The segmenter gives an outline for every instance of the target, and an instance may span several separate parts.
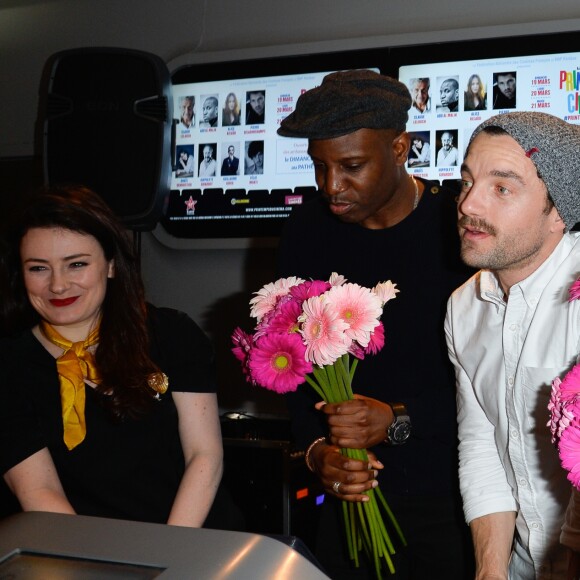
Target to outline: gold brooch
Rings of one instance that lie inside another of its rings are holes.
[[[148,384],[151,389],[158,393],[163,394],[167,391],[169,383],[168,377],[165,373],[161,372],[153,373],[148,377]]]

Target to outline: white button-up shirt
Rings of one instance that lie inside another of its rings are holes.
[[[546,579],[564,578],[565,552],[559,544],[559,535],[572,490],[550,438],[548,405],[552,380],[557,376],[562,377],[575,364],[580,348],[580,301],[568,302],[568,290],[580,273],[580,234],[566,234],[549,258],[530,277],[511,287],[507,303],[496,277],[490,271],[481,271],[453,293],[449,301],[445,327],[450,357],[456,369],[459,431],[460,480],[466,522],[488,514],[507,511],[516,511],[516,536],[520,546],[512,557],[515,561],[522,555],[534,567],[536,577]],[[529,578],[529,575],[515,575],[512,561],[512,578]]]

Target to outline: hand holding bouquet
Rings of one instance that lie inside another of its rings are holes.
[[[238,328],[233,332],[234,354],[241,361],[243,371],[248,381],[279,393],[294,391],[300,384],[307,382],[326,403],[340,403],[354,398],[351,386],[357,363],[367,355],[379,352],[384,344],[384,328],[380,320],[384,305],[399,292],[389,280],[370,289],[349,282],[334,272],[328,281],[307,281],[294,277],[280,279],[263,287],[250,302],[252,315],[257,321],[254,333],[249,334]],[[363,549],[373,562],[377,576],[381,577],[382,561],[392,573],[394,569],[390,556],[395,552],[380,510],[385,512],[404,544],[404,538],[379,488],[367,490],[368,501],[356,503],[342,501],[350,557],[358,567],[359,553]],[[341,454],[354,459],[369,461],[365,449],[342,449]]]

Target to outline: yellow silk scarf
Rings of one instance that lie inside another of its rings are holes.
[[[63,337],[48,323],[41,321],[39,326],[42,333],[49,341],[63,349],[63,354],[56,359],[59,377],[62,413],[64,432],[64,441],[70,451],[83,441],[86,434],[85,411],[85,378],[97,384],[99,380],[93,354],[86,349],[98,343],[99,337],[99,327],[95,328],[89,335],[86,340],[73,343]]]

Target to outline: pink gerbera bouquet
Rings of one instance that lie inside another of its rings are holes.
[[[548,423],[552,434],[552,441],[557,447],[562,467],[568,471],[568,480],[580,491],[580,365],[576,365],[563,379],[555,378],[552,383],[552,393],[548,408],[551,413],[551,417]]]
[[[557,447],[562,467],[568,471],[568,479],[576,489],[580,489],[580,364],[576,364],[566,375],[563,380],[558,377],[553,380],[551,398],[548,406],[551,416],[548,424],[552,434],[552,441]],[[570,301],[580,298],[580,278],[572,286],[569,291],[569,297]]]
[[[307,382],[325,402],[335,403],[354,399],[351,384],[359,360],[382,349],[385,338],[384,328],[380,318],[385,304],[397,295],[396,285],[389,281],[380,283],[371,289],[347,281],[343,276],[333,273],[328,281],[313,280],[306,281],[296,277],[283,278],[263,286],[250,301],[251,309],[250,315],[257,321],[253,335],[235,328],[232,338],[234,344],[233,353],[240,361],[247,381],[279,393],[295,391],[299,385]],[[359,552],[363,549],[373,562],[379,579],[383,560],[392,574],[394,570],[391,558],[394,548],[382,518],[381,509],[387,514],[402,542],[406,543],[399,527],[381,492],[378,487],[368,491],[369,501],[361,503],[342,502],[350,558],[359,566]],[[366,450],[343,449],[342,453],[349,457],[367,461],[368,457]]]

